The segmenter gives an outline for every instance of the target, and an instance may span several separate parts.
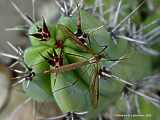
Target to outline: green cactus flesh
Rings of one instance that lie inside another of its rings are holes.
[[[106,30],[103,28],[99,30],[92,33],[92,31],[102,25],[103,25],[97,18],[90,14],[83,11],[81,11],[81,20],[82,30],[87,33],[91,32],[90,33],[90,42],[91,50],[87,51],[68,38],[67,33],[63,33],[65,32],[59,28],[59,24],[67,26],[71,31],[75,32],[77,27],[76,24],[77,16],[67,17],[62,16],[56,25],[49,23],[47,24],[52,37],[47,41],[41,41],[34,37],[30,37],[31,47],[25,50],[24,58],[27,65],[32,66],[35,72],[37,73],[35,78],[31,83],[28,89],[25,89],[27,95],[37,100],[48,100],[53,98],[63,112],[74,111],[86,111],[90,110],[94,108],[91,102],[90,91],[90,85],[92,76],[96,73],[95,68],[96,64],[89,64],[83,65],[74,70],[63,72],[44,74],[44,71],[52,69],[52,66],[47,63],[41,55],[47,56],[47,52],[53,52],[53,48],[59,54],[60,49],[56,48],[55,44],[57,39],[62,40],[64,45],[63,54],[63,61],[65,65],[82,61],[90,58],[96,54],[104,48],[100,46],[106,45],[109,47],[105,50],[105,54],[106,54],[113,58],[118,58],[124,55],[127,55],[127,60],[113,67],[112,72],[115,75],[126,80],[136,80],[142,78],[150,73],[151,67],[150,57],[144,55],[140,53],[133,48],[125,41],[119,39],[117,46],[114,44]],[[100,93],[99,103],[97,107],[98,108],[113,102],[119,99],[121,87],[124,85],[113,79],[109,79],[103,80],[100,79],[100,88],[99,95]],[[98,66],[107,66],[113,62],[103,59],[98,63]],[[30,34],[36,32],[35,26],[32,26],[29,31]],[[72,86],[65,88],[63,87],[67,86],[69,85],[76,81],[78,82]],[[65,89],[54,91],[61,88]],[[38,22],[38,24],[42,22]]]

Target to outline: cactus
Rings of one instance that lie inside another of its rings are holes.
[[[140,91],[144,89],[141,85],[144,77],[149,76],[152,72],[152,58],[149,54],[159,56],[159,52],[153,49],[149,43],[154,42],[150,31],[143,35],[143,30],[148,29],[144,27],[137,30],[136,25],[132,22],[131,17],[138,12],[139,9],[145,4],[145,0],[130,12],[123,12],[122,7],[123,2],[121,0],[113,7],[117,10],[108,9],[110,15],[105,15],[103,9],[108,6],[106,2],[102,3],[102,0],[95,0],[95,6],[87,9],[83,1],[72,2],[74,0],[64,1],[57,1],[57,5],[61,8],[62,15],[56,23],[49,22],[47,18],[42,17],[41,21],[35,21],[35,19],[24,15],[15,3],[11,1],[12,5],[29,25],[29,29],[27,34],[31,44],[28,48],[21,52],[16,47],[12,47],[20,55],[15,57],[21,66],[25,68],[22,78],[18,83],[23,83],[23,87],[26,95],[37,101],[42,101],[53,100],[59,107],[63,113],[69,112],[73,112],[73,114],[66,114],[66,116],[80,116],[81,112],[88,113],[89,119],[96,118],[99,114],[107,109],[112,105],[117,108],[125,106],[124,102],[128,102],[126,109],[123,109],[115,112],[125,112],[124,110],[128,111],[128,113],[132,113],[134,109],[129,104],[131,96],[130,93],[136,94],[135,100],[139,95],[142,102],[140,108],[136,106],[138,113],[147,104],[144,100],[148,100],[156,106],[160,105],[160,101],[152,95]],[[117,103],[122,93],[124,94],[124,101],[123,100]],[[14,57],[2,52],[1,55],[7,56],[12,58]],[[153,77],[147,79],[149,80],[154,79]],[[86,4],[91,4],[88,0]],[[107,17],[111,20],[106,21]],[[9,43],[10,47],[13,44]],[[138,22],[140,21],[135,18]]]

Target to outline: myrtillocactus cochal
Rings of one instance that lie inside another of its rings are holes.
[[[29,29],[27,34],[31,43],[31,46],[25,49],[24,52],[20,49],[15,47],[10,43],[7,44],[18,53],[18,56],[14,56],[4,53],[0,53],[2,55],[17,59],[16,63],[20,63],[25,69],[25,71],[20,71],[14,68],[14,71],[21,75],[15,78],[19,79],[18,84],[23,82],[25,93],[33,99],[40,101],[50,100],[50,99],[54,98],[59,107],[63,112],[86,111],[95,110],[99,108],[103,110],[110,104],[115,104],[122,92],[127,95],[130,91],[149,100],[153,103],[159,104],[158,100],[152,96],[146,95],[140,92],[136,89],[137,83],[133,81],[131,83],[125,80],[138,80],[150,74],[151,70],[151,60],[149,56],[143,54],[129,44],[133,44],[140,48],[150,52],[151,50],[145,47],[147,42],[142,39],[141,35],[141,31],[136,31],[131,24],[131,17],[144,3],[144,1],[118,23],[118,19],[121,14],[121,8],[122,0],[119,1],[115,14],[112,15],[114,19],[109,23],[107,25],[99,14],[98,18],[95,10],[97,6],[86,9],[82,1],[75,3],[71,0],[67,2],[56,1],[62,12],[62,15],[56,24],[48,22],[47,18],[42,17],[41,21],[35,22],[34,18],[24,15],[14,2],[10,1],[12,5],[29,25]],[[158,52],[152,50],[154,54],[158,55]],[[14,64],[9,67],[13,69]],[[91,11],[96,14],[91,14]],[[102,4],[98,7],[101,8]]]

